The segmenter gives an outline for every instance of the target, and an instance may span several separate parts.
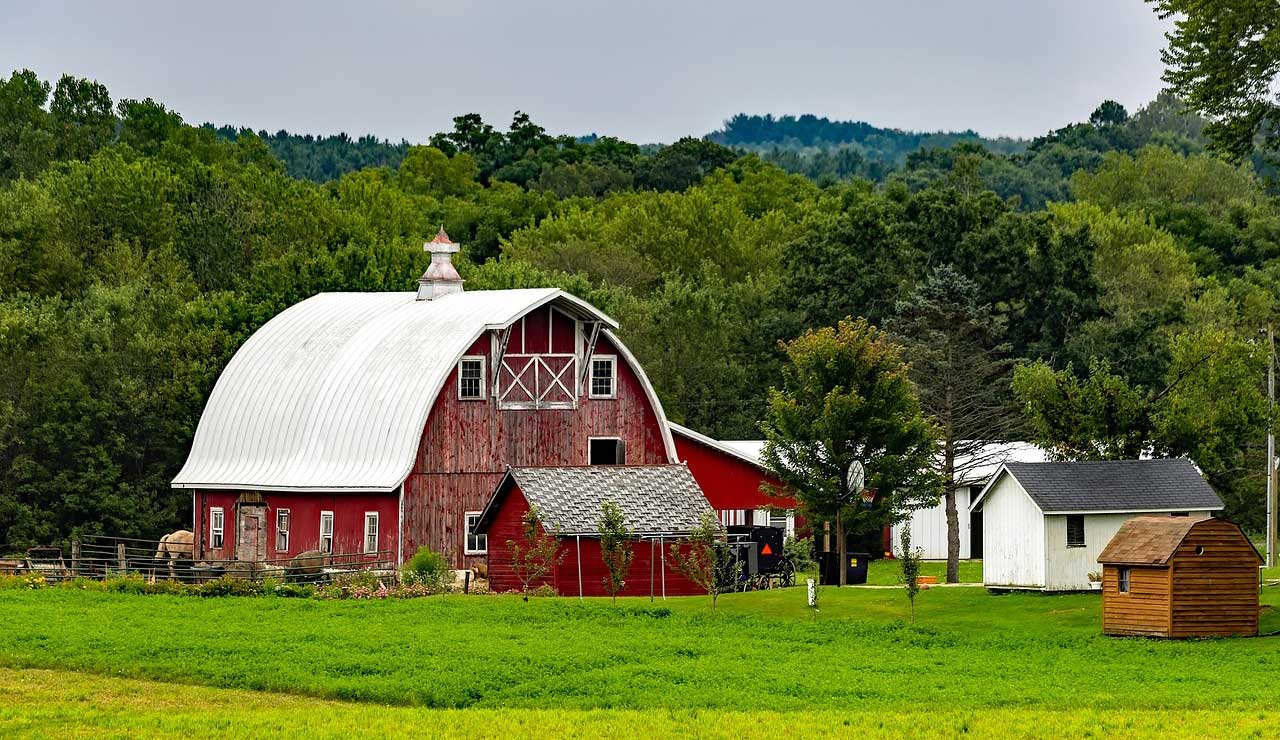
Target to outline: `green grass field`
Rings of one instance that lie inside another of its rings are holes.
[[[1280,637],[1172,642],[1101,637],[1096,594],[991,596],[980,588],[926,590],[917,601],[917,624],[907,625],[907,601],[897,589],[825,589],[816,623],[806,613],[802,589],[724,596],[714,616],[704,599],[593,601],[452,596],[402,601],[323,601],[266,597],[209,599],[50,590],[1,590],[0,693],[13,698],[0,711],[0,736],[95,736],[269,734],[414,734],[411,728],[429,726],[439,735],[498,736],[507,734],[763,736],[778,721],[811,735],[1048,737],[1122,734],[1129,737],[1274,736],[1280,680]],[[1280,612],[1267,612],[1262,630],[1280,632]],[[1280,589],[1267,589],[1264,603],[1280,603]]]

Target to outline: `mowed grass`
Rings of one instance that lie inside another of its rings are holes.
[[[897,589],[825,589],[816,623],[806,613],[803,589],[727,595],[713,616],[704,597],[649,604],[647,599],[604,601],[453,596],[401,601],[323,601],[264,597],[207,599],[51,590],[0,592],[0,667],[70,670],[111,676],[397,705],[448,708],[590,711],[604,709],[684,713],[709,710],[899,714],[947,710],[958,720],[995,711],[1138,713],[1157,710],[1247,712],[1276,706],[1280,691],[1280,638],[1180,641],[1105,638],[1099,634],[1099,599],[1095,594],[992,596],[977,588],[938,588],[919,595],[916,625],[905,624],[907,601]],[[1264,614],[1263,631],[1280,631],[1280,615]],[[1268,589],[1263,600],[1274,605],[1280,589]]]
[[[974,710],[921,707],[899,711],[871,711],[855,706],[840,710],[781,712],[762,708],[751,710],[505,709],[431,709],[342,702],[303,697],[49,671],[0,669],[0,736],[7,738],[96,738],[289,737],[327,738],[376,737],[500,738],[517,737],[584,738],[689,737],[711,738],[858,737],[867,740],[914,738],[1048,738],[1077,737],[1176,738],[1273,737],[1280,713],[1270,708],[1194,710],[1100,710],[1086,707],[1063,711],[1016,707]]]
[[[901,564],[899,560],[879,559],[871,562],[868,569],[867,585],[900,585]],[[959,564],[959,583],[982,583],[982,560],[962,560]],[[939,583],[945,583],[946,561],[921,561],[920,575],[937,577]]]

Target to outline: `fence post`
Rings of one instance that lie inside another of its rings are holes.
[[[120,575],[127,575],[127,569],[126,548],[124,543],[117,543],[117,561],[118,570]]]
[[[71,568],[73,577],[79,576],[80,572],[81,546],[80,540],[76,539],[71,542]]]

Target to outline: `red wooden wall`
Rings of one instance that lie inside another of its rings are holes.
[[[320,511],[334,511],[334,553],[358,553],[363,551],[365,512],[376,511],[379,515],[379,550],[396,552],[399,546],[399,494],[263,492],[257,495],[267,504],[267,529],[266,560],[286,560],[301,552],[319,548]],[[197,559],[206,558],[216,560],[231,559],[235,557],[236,517],[236,503],[244,493],[239,491],[196,491],[195,504],[195,527]],[[209,547],[209,511],[211,507],[222,507],[224,512],[224,547],[218,551]],[[290,536],[287,550],[276,550],[276,516],[279,508],[290,509]]]
[[[577,409],[500,410],[487,385],[484,400],[458,400],[456,368],[436,398],[422,436],[417,460],[405,484],[402,556],[408,558],[421,544],[447,554],[457,567],[467,567],[485,558],[464,556],[466,511],[482,511],[508,466],[560,466],[587,465],[588,437],[619,437],[624,441],[627,464],[669,464],[658,417],[636,372],[604,336],[599,337],[595,353],[617,355],[616,398],[592,399],[582,392]],[[555,352],[573,352],[576,332],[573,320],[544,306],[513,326],[508,354],[545,352],[550,341]],[[487,356],[486,371],[492,378],[491,338],[486,333],[466,354]],[[548,321],[556,322],[548,337]]]
[[[662,596],[665,573],[665,595],[676,596],[706,594],[703,589],[677,572],[667,556],[672,543],[668,541],[661,545],[638,539],[632,546],[635,555],[620,596]],[[521,586],[514,570],[509,541],[522,541],[522,518],[529,508],[527,501],[517,486],[512,486],[487,528],[489,545],[489,587],[496,592],[519,591]],[[538,585],[549,584],[562,596],[580,595],[578,563],[579,545],[581,554],[581,596],[608,596],[604,583],[607,572],[600,554],[600,544],[597,538],[570,538],[563,538],[561,549],[565,559],[552,575],[542,580]]]
[[[677,433],[674,438],[677,455],[681,461],[686,462],[690,471],[701,488],[713,509],[720,510],[758,509],[771,507],[794,509],[796,505],[794,499],[769,496],[759,489],[764,482],[781,487],[781,483],[758,467],[727,453]]]

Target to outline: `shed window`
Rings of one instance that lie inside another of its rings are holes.
[[[334,516],[333,511],[322,511],[320,515],[320,534],[319,549],[326,554],[333,554],[333,546]]]
[[[1129,593],[1130,589],[1130,568],[1126,567],[1120,567],[1118,570],[1118,593]]]
[[[588,465],[620,465],[625,464],[625,451],[623,441],[617,438],[589,438]]]
[[[281,552],[289,550],[290,518],[290,509],[277,509],[276,514],[276,550]]]
[[[214,549],[221,549],[224,545],[224,511],[222,507],[212,507],[210,510],[210,519],[209,546]]]
[[[1190,512],[1171,512],[1170,515],[1172,517],[1188,517]]]
[[[1085,536],[1084,515],[1067,515],[1066,520],[1066,547],[1085,547]]]
[[[591,362],[590,398],[615,398],[616,374],[616,366],[615,357],[594,355]]]
[[[480,356],[463,357],[459,364],[458,379],[458,396],[460,400],[480,400],[484,398],[484,358]]]
[[[474,511],[465,513],[466,541],[465,550],[465,554],[472,555],[479,555],[487,553],[487,533],[476,533],[476,528],[482,512]]]
[[[377,512],[365,512],[365,526],[364,551],[366,554],[378,552],[379,534],[379,516]]]

